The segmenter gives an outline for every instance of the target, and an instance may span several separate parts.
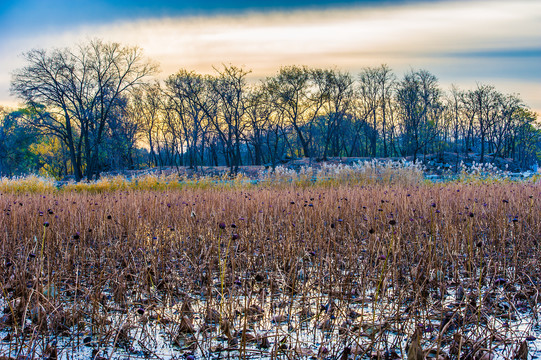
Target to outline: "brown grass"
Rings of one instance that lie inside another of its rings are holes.
[[[493,184],[397,185],[284,187],[276,188],[139,191],[116,191],[99,194],[76,192],[1,195],[0,238],[0,303],[5,307],[0,329],[11,336],[0,345],[4,356],[69,357],[85,348],[94,349],[93,356],[127,354],[151,357],[207,357],[222,351],[234,357],[351,357],[356,356],[421,358],[427,356],[477,359],[497,351],[511,358],[532,330],[539,309],[541,217],[541,185],[524,183]]]

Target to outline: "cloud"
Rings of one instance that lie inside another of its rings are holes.
[[[335,67],[357,73],[363,66],[376,66],[385,62],[399,74],[412,68],[425,68],[440,78],[443,84],[460,81],[467,85],[492,79],[507,83],[515,83],[517,88],[512,92],[520,92],[526,101],[532,101],[532,106],[541,110],[541,100],[531,93],[534,83],[541,83],[541,75],[539,70],[541,42],[538,31],[541,26],[541,3],[537,1],[452,1],[385,6],[339,8],[331,10],[257,12],[238,15],[158,18],[119,22],[98,26],[84,26],[61,33],[10,39],[7,43],[9,53],[0,47],[0,68],[12,70],[22,65],[14,53],[36,47],[70,46],[77,42],[96,37],[142,47],[147,55],[160,63],[164,77],[182,68],[208,73],[221,63],[240,65],[252,70],[252,77],[264,77],[275,73],[281,65],[298,64],[321,67]],[[4,97],[5,78],[0,74],[0,103]]]

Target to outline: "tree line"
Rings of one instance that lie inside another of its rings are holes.
[[[243,165],[264,165],[275,166],[288,158],[303,157],[324,160],[331,157],[412,157],[414,161],[427,154],[448,152],[461,153],[478,152],[482,162],[499,157],[511,158],[525,167],[540,160],[541,133],[536,116],[517,95],[502,93],[490,85],[478,84],[470,91],[453,87],[448,91],[442,90],[435,75],[425,70],[411,70],[399,78],[387,65],[365,68],[356,75],[335,69],[310,68],[305,66],[283,66],[274,75],[257,82],[249,81],[249,70],[225,64],[209,76],[182,69],[161,82],[151,79],[158,71],[157,65],[142,56],[140,48],[94,40],[74,48],[30,51],[24,54],[25,65],[13,73],[10,91],[24,102],[24,107],[15,111],[0,108],[0,172],[5,176],[40,170],[56,177],[73,175],[76,180],[97,178],[101,172],[159,166],[227,166],[234,173]]]

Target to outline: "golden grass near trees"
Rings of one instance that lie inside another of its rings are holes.
[[[145,190],[20,192],[0,194],[0,278],[2,307],[0,356],[34,355],[38,357],[69,358],[87,350],[94,358],[127,355],[154,358],[206,358],[217,355],[252,358],[300,357],[339,358],[369,357],[382,358],[457,358],[486,359],[496,354],[508,357],[520,356],[539,333],[537,321],[540,308],[541,183],[482,183],[330,185],[228,188]]]

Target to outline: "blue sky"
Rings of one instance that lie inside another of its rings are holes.
[[[296,9],[323,9],[333,7],[341,7],[367,5],[387,5],[405,3],[409,0],[389,0],[385,1],[371,0],[339,0],[335,1],[323,0],[276,0],[270,1],[236,0],[177,1],[171,0],[166,1],[138,0],[105,1],[101,0],[90,1],[74,0],[22,0],[18,1],[4,1],[0,3],[0,27],[12,33],[22,31],[34,32],[37,28],[44,27],[48,29],[64,29],[83,24],[102,24],[118,20],[186,16],[200,16],[222,14],[232,14],[240,12],[281,10],[286,11]]]
[[[541,108],[541,0],[518,0],[374,1],[337,1],[282,0],[261,2],[244,0],[236,1],[102,1],[23,0],[10,2],[0,1],[0,104],[16,105],[17,100],[9,95],[10,73],[23,65],[20,53],[35,48],[47,48],[71,46],[96,37],[142,47],[146,55],[160,63],[163,78],[181,68],[211,73],[213,66],[229,63],[251,69],[254,79],[274,74],[280,66],[294,64],[324,67],[334,67],[355,73],[367,66],[389,65],[399,77],[407,70],[423,68],[435,73],[444,89],[453,83],[464,89],[473,88],[478,82],[492,84],[503,92],[518,93],[530,107],[538,112]]]

